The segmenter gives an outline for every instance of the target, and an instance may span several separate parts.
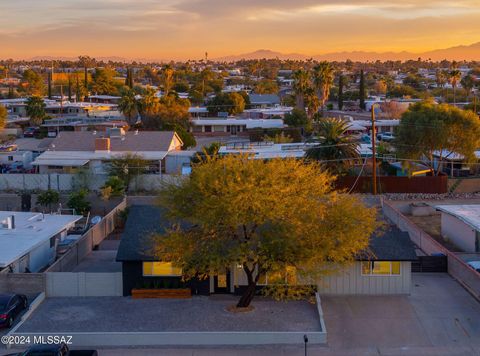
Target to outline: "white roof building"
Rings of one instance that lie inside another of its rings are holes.
[[[31,212],[22,212],[0,211],[0,268],[5,268],[12,265],[13,271],[24,272],[27,267],[31,272],[36,272],[48,264],[55,255],[56,240],[51,240],[51,238],[59,239],[66,235],[67,230],[75,225],[75,223],[83,217],[76,215],[56,215]],[[22,263],[22,267],[17,266]]]

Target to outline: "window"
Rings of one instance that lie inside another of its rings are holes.
[[[143,262],[143,276],[182,276],[182,269],[174,266],[169,262]]]
[[[280,284],[284,284],[293,285],[297,284],[297,272],[295,266],[287,266],[284,272],[277,271],[273,272],[268,272],[270,273],[260,275],[257,285]]]
[[[400,275],[400,262],[395,261],[363,261],[362,264],[362,275]]]
[[[8,161],[13,161],[13,156],[8,156]]]

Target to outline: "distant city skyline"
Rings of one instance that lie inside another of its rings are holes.
[[[2,16],[0,27],[1,58],[27,59],[38,56],[77,57],[80,53],[97,57],[114,56],[138,59],[201,59],[207,51],[210,59],[250,52],[263,48],[285,53],[298,53],[306,55],[319,55],[327,53],[348,51],[393,52],[407,51],[417,53],[480,42],[480,0],[451,1],[437,0],[416,1],[412,0],[389,1],[371,0],[324,1],[302,0],[250,0],[236,1],[214,0],[42,0],[5,0],[0,2],[0,12]]]

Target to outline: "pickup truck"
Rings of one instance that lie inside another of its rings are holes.
[[[70,350],[66,344],[60,344],[58,345],[39,345],[33,346],[21,353],[11,354],[5,356],[98,356],[97,350]]]

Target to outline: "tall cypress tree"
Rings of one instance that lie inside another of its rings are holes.
[[[76,101],[79,102],[81,101],[81,92],[78,74],[76,76]]]
[[[360,86],[359,90],[360,106],[361,109],[364,110],[366,109],[365,100],[365,87],[364,76],[364,72],[365,71],[361,70],[360,75]]]
[[[71,89],[72,85],[71,76],[69,73],[68,78],[68,99],[69,101],[73,100],[71,99],[72,95],[72,87]]]
[[[344,79],[342,74],[340,74],[339,78],[339,82],[338,99],[338,106],[339,110],[342,110],[343,108],[343,99],[344,101],[343,94],[343,89],[344,83],[343,79]]]
[[[86,65],[84,68],[84,83],[85,91],[88,92],[88,69]]]
[[[130,87],[130,69],[131,68],[127,67],[127,71],[126,76],[125,85]]]
[[[47,77],[48,83],[48,98],[51,99],[52,99],[52,74],[53,73],[49,72]]]

